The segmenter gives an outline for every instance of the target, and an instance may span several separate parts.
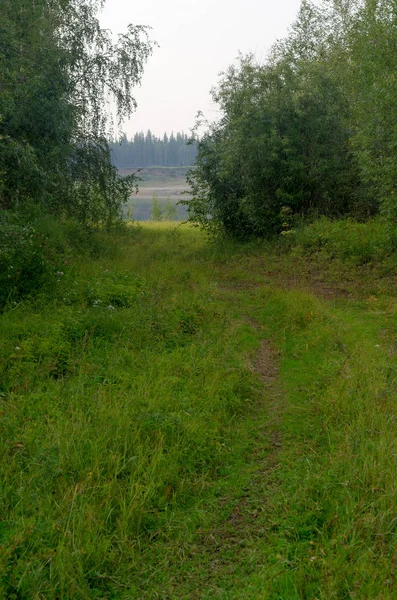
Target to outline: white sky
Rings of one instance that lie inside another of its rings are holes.
[[[260,61],[265,58],[270,46],[278,39],[285,36],[299,9],[300,0],[145,0],[138,1],[125,0],[108,0],[100,18],[102,25],[116,34],[125,31],[127,23],[148,25],[152,27],[152,37],[160,44],[146,66],[141,87],[136,89],[135,96],[139,108],[123,128],[129,138],[137,131],[150,129],[154,134],[162,136],[164,132],[188,131],[193,126],[196,112],[201,109],[209,120],[216,118],[216,108],[211,103],[209,91],[217,82],[219,73],[235,61],[239,51],[245,54],[252,51]]]

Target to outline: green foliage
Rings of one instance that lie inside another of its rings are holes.
[[[53,253],[54,249],[49,246],[45,237],[35,230],[33,226],[15,218],[3,210],[0,216],[0,308],[8,302],[15,301],[40,289],[47,284],[55,281],[55,263]]]
[[[177,208],[174,202],[169,198],[168,198],[164,204],[163,211],[164,220],[169,221],[173,221],[177,220]]]
[[[223,74],[213,94],[222,116],[215,124],[208,125],[206,134],[199,140],[197,166],[190,176],[194,197],[188,202],[191,221],[216,233],[223,232],[235,237],[266,236],[283,231],[283,214],[287,210],[298,217],[339,216],[346,214],[366,220],[381,210],[390,219],[394,219],[396,191],[395,131],[397,87],[394,72],[394,59],[397,42],[395,9],[390,2],[325,2],[320,9],[305,0],[287,38],[276,44],[265,64],[259,66],[252,56],[243,57]]]
[[[62,53],[58,47],[54,25],[50,20],[49,8],[43,0],[33,3],[27,3],[21,0],[15,3],[5,0],[0,7],[0,133],[2,140],[0,147],[0,169],[3,173],[0,201],[1,208],[11,208],[28,197],[41,198],[48,192],[48,169],[50,164],[54,163],[54,173],[57,173],[57,166],[64,158],[64,145],[70,135],[73,119],[73,111],[66,97],[68,83],[66,74],[60,65]]]
[[[282,227],[282,212],[285,207],[300,215],[318,213],[335,215],[350,211],[353,202],[356,179],[353,160],[349,150],[346,125],[347,105],[326,65],[314,63],[295,68],[286,58],[266,67],[255,66],[252,58],[241,59],[239,67],[229,69],[214,95],[224,114],[223,120],[215,125],[199,143],[197,165],[192,175],[194,199],[189,203],[191,219],[206,223],[211,228],[220,224],[227,233],[237,237],[252,235],[263,236],[279,232]]]
[[[70,266],[78,257],[97,257],[105,254],[116,255],[118,250],[106,231],[87,229],[76,220],[60,220],[51,215],[30,207],[29,211],[17,213],[10,211],[1,211],[0,216],[0,309],[40,294],[44,297],[55,294],[67,285]],[[98,296],[104,303],[118,305],[128,301],[124,298],[122,288],[113,290],[109,289],[104,298]],[[127,235],[133,235],[133,229],[126,229]],[[66,291],[66,296],[70,297],[70,291]],[[88,294],[86,302],[90,302]]]
[[[397,145],[397,135],[395,125],[397,117],[397,84],[395,74],[395,57],[397,46],[397,31],[395,7],[393,3],[382,0],[375,2],[367,0],[351,15],[348,37],[350,45],[351,63],[348,73],[349,80],[347,84],[351,95],[353,110],[353,145],[359,161],[362,180],[368,188],[368,195],[372,195],[372,201],[380,205],[385,215],[395,221],[397,217],[396,183],[397,171],[395,152]]]
[[[70,201],[67,212],[86,225],[92,225],[99,222],[105,223],[108,228],[121,218],[121,208],[127,201],[133,190],[137,191],[139,178],[133,174],[123,177],[119,176],[116,168],[111,164],[109,147],[106,142],[102,141],[96,143],[90,142],[75,148],[70,162],[69,171],[73,183]]]
[[[271,243],[239,244],[228,239],[209,245],[198,230],[161,223],[146,224],[139,230],[91,231],[87,237],[81,224],[69,221],[56,228],[53,217],[35,216],[34,230],[54,247],[70,254],[54,288],[4,312],[0,319],[1,476],[0,597],[17,598],[162,598],[218,597],[243,598],[349,598],[351,590],[365,598],[395,598],[396,451],[395,416],[395,277],[380,277],[380,262],[391,257],[397,274],[395,255],[375,253],[372,266],[349,263],[393,236],[377,219],[366,224],[322,220]],[[338,295],[338,288],[327,279],[333,271],[338,284],[350,286],[350,296]],[[326,300],[319,296],[321,282],[334,288]],[[290,252],[280,252],[280,245],[297,238]],[[304,253],[294,251],[305,243]]]
[[[107,140],[110,134],[110,126],[106,102],[113,96],[119,121],[134,110],[136,103],[132,95],[132,88],[140,81],[144,65],[152,50],[145,27],[129,25],[127,33],[120,35],[115,43],[109,32],[100,28],[97,15],[100,5],[96,0],[53,2],[38,0],[34,3],[4,1],[0,9],[0,208],[15,209],[32,200],[57,214],[72,216],[86,223],[103,221],[109,223],[119,216],[122,203],[126,201],[136,182],[134,177],[121,181],[112,163]]]
[[[151,217],[152,221],[159,221],[163,220],[164,217],[162,208],[159,200],[157,195],[155,194],[154,193],[152,200],[152,204]]]
[[[330,221],[324,218],[306,226],[300,227],[290,235],[285,243],[286,247],[292,247],[295,254],[301,252],[305,255],[316,254],[320,252],[329,259],[340,259],[356,265],[371,263],[377,264],[394,255],[397,249],[397,229],[389,227],[383,219],[372,219],[365,223],[360,223],[350,220]]]

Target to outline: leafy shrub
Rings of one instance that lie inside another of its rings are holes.
[[[53,248],[48,244],[48,240],[41,233],[36,231],[32,224],[21,222],[16,216],[4,211],[0,215],[0,307],[4,306],[7,301],[19,299],[41,288],[46,284],[53,283],[55,279],[54,274],[54,261]]]
[[[309,255],[315,252],[321,252],[325,254],[331,259],[337,258],[357,265],[380,261],[392,255],[397,250],[397,229],[387,224],[381,219],[372,219],[365,223],[360,223],[349,219],[333,221],[323,218],[300,228],[283,240],[283,245],[288,248],[292,247],[294,252],[302,253]]]
[[[277,61],[261,66],[256,65],[252,57],[240,58],[240,63],[228,69],[213,92],[213,99],[219,106],[221,117],[199,140],[197,162],[189,177],[193,196],[187,202],[190,221],[216,234],[223,232],[235,238],[268,237],[286,229],[286,216],[310,216],[314,213],[333,217],[351,213],[357,194],[357,167],[348,144],[349,132],[346,124],[348,109],[345,94],[337,85],[332,69],[326,70],[323,64],[295,64],[280,56]]]
[[[154,194],[152,200],[152,204],[151,219],[154,221],[159,221],[163,220],[163,212],[157,195]]]
[[[0,309],[10,302],[17,302],[37,292],[53,293],[65,277],[71,265],[81,256],[99,257],[104,256],[114,256],[120,252],[120,236],[115,237],[100,229],[88,229],[75,220],[57,220],[36,207],[31,207],[18,213],[3,210],[0,215]],[[125,281],[112,281],[108,280],[105,290],[100,298],[102,302],[116,306],[127,306],[130,302],[130,291],[124,289]],[[86,289],[87,304],[94,304],[95,290]],[[119,230],[128,235],[133,234],[133,229],[120,225]]]

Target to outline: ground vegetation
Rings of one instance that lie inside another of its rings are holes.
[[[210,246],[201,231],[164,222],[108,233],[98,231],[90,246],[74,230],[66,264],[60,265],[51,287],[10,305],[0,318],[1,352],[0,359],[1,455],[0,595],[6,598],[215,598],[384,598],[395,598],[396,474],[395,393],[396,371],[395,298],[397,279],[394,239],[376,221],[364,224],[323,220],[278,241],[238,244],[223,240]]]

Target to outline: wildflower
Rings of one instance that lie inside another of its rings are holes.
[[[116,309],[115,308],[113,305],[109,305],[108,304],[107,309],[112,311]]]

